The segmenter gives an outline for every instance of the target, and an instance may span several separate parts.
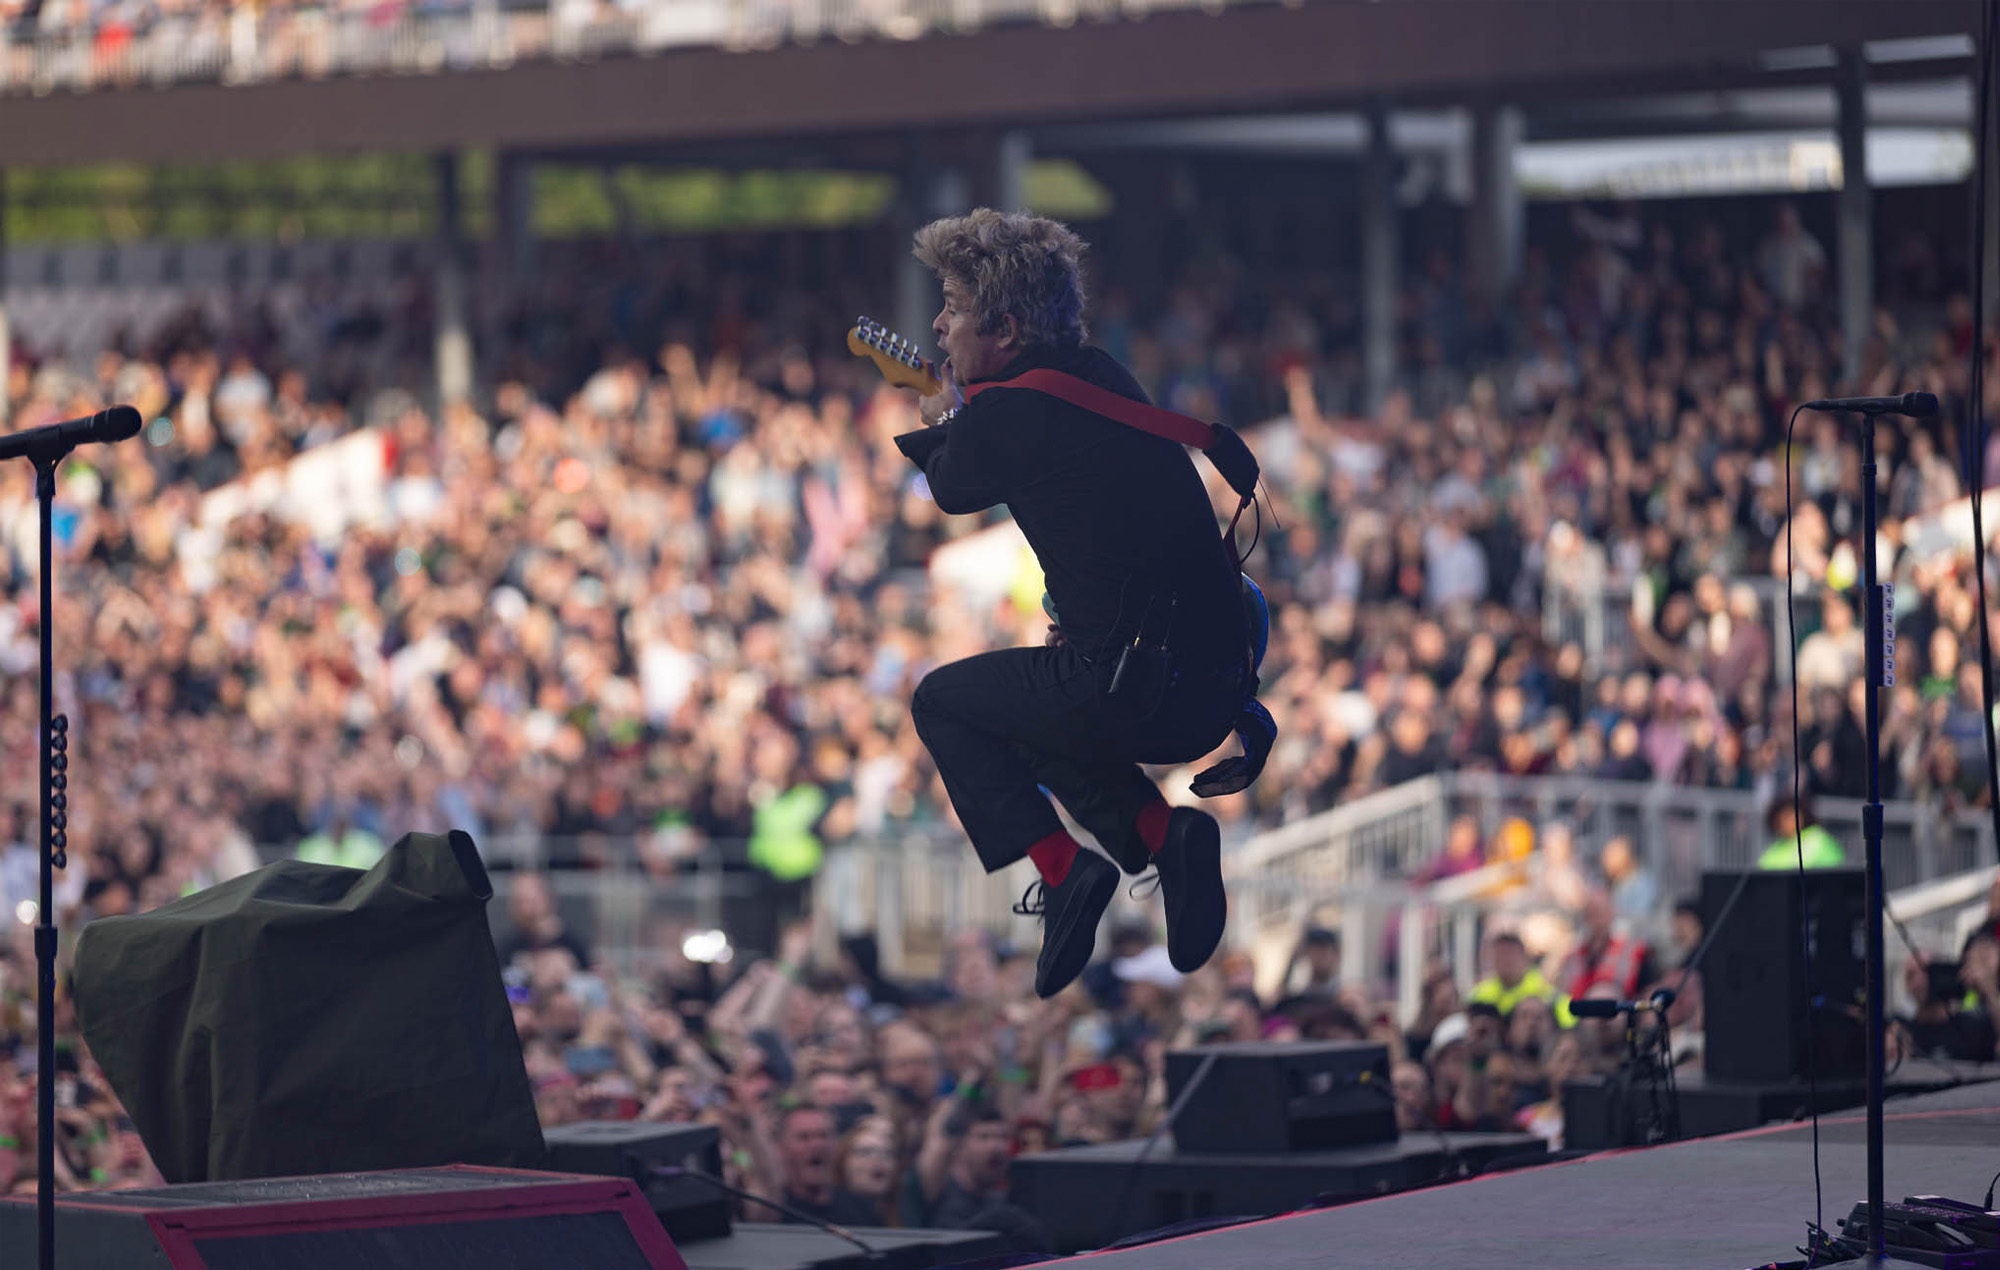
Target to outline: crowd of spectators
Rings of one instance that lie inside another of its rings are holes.
[[[432,413],[415,396],[330,389],[322,367],[183,330],[165,347],[124,349],[86,365],[17,361],[7,392],[16,427],[129,401],[150,421],[142,442],[77,454],[65,468],[57,521],[57,706],[71,716],[69,859],[57,899],[64,924],[146,909],[255,866],[261,849],[364,865],[401,832],[464,827],[504,865],[503,843],[534,840],[551,867],[591,867],[627,850],[663,879],[709,849],[752,863],[860,835],[951,831],[951,811],[907,716],[908,693],[928,667],[1001,643],[1040,641],[1039,578],[977,600],[931,576],[933,553],[983,525],[940,515],[889,439],[916,424],[914,404],[837,350],[854,289],[769,289],[749,272],[615,267],[551,282],[507,321],[491,400]],[[1233,838],[1447,766],[1776,792],[1793,761],[1772,598],[1786,581],[1784,421],[1795,403],[1833,391],[1841,358],[1821,250],[1788,207],[1764,235],[1730,240],[1713,223],[1579,213],[1567,242],[1535,248],[1508,306],[1483,312],[1441,256],[1407,290],[1404,383],[1373,411],[1362,411],[1351,311],[1320,278],[1258,279],[1216,257],[1192,263],[1147,318],[1122,279],[1099,278],[1095,333],[1166,404],[1244,425],[1269,477],[1271,515],[1251,564],[1273,605],[1263,692],[1281,735],[1260,783],[1213,805]],[[845,966],[809,966],[797,945],[750,939],[734,983],[664,950],[670,970],[597,964],[581,931],[525,950],[521,1026],[548,1121],[610,1113],[721,1120],[750,1187],[824,1207],[830,1178],[908,1221],[993,1200],[1000,1123],[1012,1149],[1143,1133],[1159,1111],[1158,1054],[1179,1040],[1292,1034],[1400,1036],[1410,1126],[1551,1121],[1550,1082],[1607,1060],[1602,1037],[1517,1002],[1456,1004],[1449,967],[1426,985],[1424,1018],[1406,1034],[1375,984],[1358,993],[1255,992],[1240,955],[1182,982],[1141,932],[1124,932],[1088,987],[1034,1006],[1014,950],[958,941],[940,988],[885,984],[858,947]],[[1903,673],[1885,702],[1888,792],[1950,810],[1982,799],[1975,597],[1964,557],[1917,532],[1953,497],[1970,328],[1963,298],[1938,295],[1934,313],[1880,314],[1855,391],[1934,390],[1947,405],[1938,431],[1886,432],[1885,553],[1897,582]],[[1793,461],[1805,776],[1813,794],[1854,793],[1858,464],[1831,421],[1803,423]],[[9,910],[32,913],[36,605],[32,490],[25,465],[0,470],[0,536],[10,568],[0,620],[1,884]],[[279,508],[211,525],[200,510],[216,489],[270,475],[364,423],[380,428],[389,516],[325,542]],[[1666,904],[1629,843],[1574,843],[1574,883],[1557,901],[1583,945]],[[1611,592],[1622,662],[1547,634],[1544,607],[1597,603]],[[26,959],[17,949],[3,984],[13,1037],[28,1034]],[[1425,876],[1457,872],[1491,850],[1472,827]],[[110,1114],[102,1160],[73,1161],[116,1182],[127,1145]],[[1920,274],[1921,241],[1888,258]],[[81,1087],[104,1093],[73,1046]]]
[[[23,422],[119,396],[167,421],[71,483],[62,621],[90,659],[71,681],[90,703],[147,694],[180,745],[143,744],[148,709],[106,711],[107,743],[197,766],[224,746],[263,757],[224,782],[162,771],[183,802],[262,843],[285,843],[347,811],[346,825],[375,840],[446,818],[480,832],[629,833],[674,822],[658,843],[747,837],[777,793],[816,789],[826,838],[934,823],[948,814],[901,704],[922,668],[1035,628],[1032,585],[998,607],[975,607],[929,585],[923,567],[935,547],[977,526],[940,517],[887,440],[914,422],[908,401],[811,352],[806,330],[837,331],[846,295],[745,306],[740,277],[699,292],[670,270],[630,287],[552,289],[510,323],[501,361],[513,374],[484,414],[372,400],[392,440],[391,523],[326,546],[277,516],[239,518],[194,571],[185,558],[201,492],[276,467],[353,416],[316,396],[309,373],[193,350],[16,377]],[[1785,546],[1781,426],[1789,404],[1826,389],[1838,351],[1820,309],[1788,310],[1707,231],[1679,251],[1663,233],[1618,235],[1585,221],[1598,238],[1644,246],[1584,251],[1561,286],[1538,254],[1510,321],[1472,331],[1448,275],[1428,274],[1412,294],[1409,348],[1442,347],[1486,370],[1418,409],[1439,368],[1423,367],[1371,417],[1352,413],[1349,343],[1301,297],[1251,297],[1226,267],[1194,269],[1148,328],[1113,285],[1096,333],[1170,404],[1248,424],[1270,473],[1273,517],[1253,564],[1275,607],[1264,694],[1282,730],[1266,780],[1220,810],[1240,827],[1288,818],[1445,765],[1659,780],[1770,793],[1789,748],[1773,621]],[[1886,706],[1890,793],[1954,807],[1980,796],[1974,598],[1959,555],[1895,550],[1905,530],[1957,494],[1952,438],[1915,431],[1886,500],[1905,672]],[[1820,795],[1855,793],[1855,460],[1831,421],[1812,420],[1802,441],[1795,531],[1808,780]],[[1887,317],[1869,355],[1872,386],[1924,384],[1962,406],[1961,312],[1941,329],[1903,339]],[[1625,661],[1590,663],[1581,644],[1546,639],[1544,604],[1600,605],[1608,588]],[[707,304],[715,355],[672,341],[654,359],[589,353]],[[5,475],[17,572],[32,545],[25,470]],[[101,799],[79,799],[84,843],[125,836],[90,820]],[[31,647],[32,613],[13,626],[15,657]],[[1790,219],[1753,259],[1780,260]]]
[[[1700,940],[1700,923],[1688,908],[1660,953],[1643,952],[1615,931],[1607,893],[1588,897],[1585,937],[1569,959],[1534,969],[1518,936],[1502,931],[1488,941],[1490,972],[1463,1001],[1450,967],[1437,966],[1425,981],[1422,1012],[1406,1029],[1380,994],[1344,975],[1338,934],[1315,926],[1302,931],[1288,966],[1261,988],[1249,956],[1233,951],[1190,977],[1174,972],[1152,928],[1122,925],[1108,932],[1108,955],[1056,999],[1038,1002],[1029,990],[1033,950],[1007,947],[976,931],[952,936],[938,982],[890,983],[879,973],[868,936],[847,939],[836,962],[813,963],[805,927],[789,930],[776,958],[730,969],[675,958],[648,983],[621,983],[608,965],[588,972],[589,947],[562,924],[543,889],[515,895],[517,1018],[546,1124],[607,1117],[698,1119],[720,1126],[732,1183],[831,1221],[1004,1229],[1032,1245],[1043,1232],[1006,1202],[1006,1160],[1046,1149],[1143,1137],[1159,1129],[1167,1107],[1166,1052],[1198,1043],[1375,1039],[1389,1049],[1396,1116],[1401,1132],[1498,1131],[1534,1133],[1558,1149],[1564,1140],[1559,1088],[1570,1075],[1611,1072],[1624,1057],[1622,1032],[1609,1022],[1569,1017],[1572,997],[1622,996],[1670,978]],[[1701,1020],[1698,980],[1672,1020],[1698,1043]]]
[[[889,439],[916,424],[912,402],[835,349],[853,289],[766,294],[753,274],[694,280],[682,268],[616,273],[600,284],[555,284],[514,315],[496,360],[508,373],[487,407],[430,411],[396,391],[328,399],[314,366],[282,363],[283,338],[216,350],[185,329],[162,351],[16,366],[9,395],[22,426],[129,400],[151,420],[144,442],[76,456],[65,469],[57,526],[59,689],[77,744],[67,901],[94,916],[151,904],[312,835],[327,858],[357,859],[404,831],[462,826],[484,842],[550,835],[560,863],[588,863],[630,837],[663,872],[701,845],[803,831],[818,840],[949,827],[950,810],[907,716],[909,690],[929,665],[1042,633],[1036,579],[1023,577],[997,602],[933,580],[931,554],[982,525],[940,515]],[[1193,266],[1148,325],[1111,279],[1095,331],[1167,403],[1247,426],[1269,476],[1270,512],[1251,564],[1273,605],[1262,691],[1281,732],[1263,780],[1215,806],[1234,836],[1444,767],[1590,775],[1772,793],[1789,762],[1788,698],[1779,675],[1785,538],[1783,424],[1793,403],[1829,391],[1840,354],[1815,273],[1789,280],[1791,214],[1762,244],[1587,218],[1565,271],[1533,252],[1514,307],[1480,325],[1446,270],[1427,271],[1409,292],[1410,387],[1358,414],[1341,309],[1306,285],[1253,287],[1225,262]],[[1982,798],[1975,598],[1963,552],[1919,548],[1916,528],[1959,492],[1952,434],[1885,431],[1891,478],[1881,530],[1897,591],[1902,675],[1885,702],[1887,794],[1955,808]],[[1858,781],[1857,462],[1832,421],[1809,416],[1800,434],[1793,529],[1808,792],[1849,796]],[[205,494],[261,477],[365,420],[379,423],[387,459],[386,518],[323,541],[281,507],[216,524],[201,515]],[[1936,390],[1948,429],[1963,410],[1965,311],[1956,299],[1934,329],[1905,333],[1883,314],[1860,387]],[[26,669],[35,643],[31,474],[0,469],[11,603],[0,611],[0,663]],[[31,830],[34,689],[19,677],[1,700],[12,757],[0,811],[13,844]],[[1543,613],[1606,606],[1618,641],[1594,661],[1579,640],[1549,639]],[[1423,407],[1433,345],[1462,382]],[[654,357],[628,354],[649,332],[669,337]]]
[[[722,1135],[725,1180],[749,1195],[737,1208],[745,1220],[795,1220],[764,1200],[839,1225],[1001,1230],[1024,1248],[1047,1248],[1047,1230],[1008,1200],[1008,1162],[1021,1154],[1146,1136],[1164,1127],[1166,1052],[1193,1044],[1372,1039],[1388,1049],[1396,1120],[1401,1133],[1517,1132],[1565,1149],[1564,1082],[1619,1072],[1629,1050],[1621,1022],[1572,1016],[1571,1002],[1675,990],[1672,1054],[1681,1062],[1699,1061],[1704,1024],[1700,973],[1688,965],[1703,937],[1702,916],[1691,902],[1675,905],[1669,935],[1650,946],[1623,933],[1603,874],[1584,883],[1579,941],[1565,958],[1537,958],[1510,928],[1485,938],[1479,982],[1463,995],[1452,967],[1437,963],[1424,978],[1419,1014],[1403,1026],[1381,993],[1345,974],[1338,933],[1308,926],[1280,974],[1261,985],[1249,956],[1232,951],[1190,977],[1174,972],[1153,928],[1124,924],[1108,932],[1108,955],[1056,999],[1037,1001],[1030,990],[1033,952],[972,931],[951,937],[938,980],[896,983],[882,975],[870,935],[846,938],[836,958],[815,960],[807,925],[787,927],[773,956],[705,963],[666,948],[644,973],[623,972],[599,958],[586,933],[566,926],[542,875],[527,874],[512,895],[502,961],[540,1118],[545,1127],[607,1118],[714,1125]],[[1956,974],[1927,974],[1914,959],[1907,970],[1914,1011],[1892,1022],[1889,1051],[1898,1064],[1917,1058],[1992,1060],[2000,995],[2000,885],[1984,922],[1968,941]],[[161,1183],[130,1121],[72,1028],[66,1000],[58,1013],[58,1181],[63,1188],[127,1189]],[[33,1186],[32,1046],[0,1059],[0,1187],[24,1193]],[[27,939],[0,944],[6,1027],[21,1030],[29,965]]]
[[[872,36],[908,39],[925,33],[929,21],[890,0],[871,0],[829,15],[807,6],[774,3],[704,11],[656,0],[0,0],[0,92],[60,87],[87,90],[189,82],[245,82],[379,72],[385,68],[436,73],[590,53],[642,52],[694,45],[762,48],[790,38],[816,38],[833,31],[850,40]],[[431,38],[419,43],[394,37],[416,24]]]

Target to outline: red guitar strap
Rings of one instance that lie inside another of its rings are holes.
[[[1205,451],[1215,443],[1216,429],[1204,421],[1130,399],[1092,384],[1076,376],[1050,369],[1034,369],[1008,381],[974,383],[964,388],[968,400],[989,388],[1023,388],[1036,390],[1128,426]]]
[[[1032,369],[1010,380],[981,382],[965,385],[964,392],[968,401],[983,391],[995,388],[1022,388],[1038,391],[1124,425],[1207,452],[1213,449],[1225,430],[1195,418],[1133,400],[1056,369]],[[1240,501],[1225,537],[1233,565],[1241,572],[1234,533],[1243,511],[1253,503],[1253,496],[1239,492]]]

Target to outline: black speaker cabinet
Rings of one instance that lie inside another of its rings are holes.
[[[1802,906],[1800,877],[1794,871],[1753,872],[1733,910],[1718,927],[1716,921],[1741,875],[1734,872],[1708,872],[1702,877],[1702,912],[1714,937],[1701,966],[1705,1009],[1705,1072],[1712,1079],[1759,1081],[1805,1080],[1809,1050],[1818,1079],[1857,1077],[1865,1074],[1864,981],[1865,947],[1865,879],[1860,870],[1813,870],[1806,873]]]
[[[1189,1096],[1171,1130],[1180,1153],[1266,1153],[1321,1150],[1395,1140],[1398,1135],[1385,1046],[1365,1042],[1300,1042],[1283,1044],[1226,1044],[1169,1052],[1166,1069],[1170,1106],[1180,1099],[1209,1056],[1215,1059],[1207,1074]]]
[[[630,1178],[641,1185],[648,1201],[671,1237],[680,1245],[728,1236],[732,1228],[730,1196],[702,1178],[689,1176],[669,1178],[652,1175],[655,1167],[683,1168],[720,1176],[722,1171],[718,1130],[713,1126],[620,1121],[567,1124],[545,1131],[550,1167],[559,1172]]]
[[[405,835],[368,871],[282,860],[147,913],[96,920],[81,929],[75,962],[75,1002],[82,1033],[167,1181],[180,1183],[343,1174],[464,1164],[534,1169],[544,1162],[544,1139],[486,916],[492,885],[471,837],[456,832]]]
[[[1468,1169],[1473,1175],[1510,1158],[1539,1162],[1547,1157],[1546,1143],[1530,1134],[1412,1133],[1398,1140],[1330,1150],[1272,1154],[1188,1155],[1165,1141],[1154,1146],[1135,1140],[1052,1150],[1016,1158],[1010,1165],[1010,1203],[1031,1213],[1047,1227],[1060,1252],[1102,1247],[1120,1239],[1184,1222],[1228,1216],[1250,1217],[1382,1196],[1439,1181]],[[1129,1265],[1200,1267],[1204,1270],[1259,1270],[1250,1259],[1198,1255],[1185,1260],[1130,1261]],[[1360,1266],[1329,1246],[1317,1256],[1286,1259],[1287,1266]],[[686,1253],[697,1267],[724,1264],[696,1246]]]
[[[55,1231],[57,1270],[426,1270],[430,1267],[478,1266],[481,1270],[687,1270],[684,1262],[631,1181],[452,1166],[434,1169],[179,1185],[156,1189],[58,1196]],[[0,1265],[30,1266],[37,1246],[37,1208],[32,1196],[0,1200]]]

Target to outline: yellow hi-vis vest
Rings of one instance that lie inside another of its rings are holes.
[[[1469,998],[1471,1002],[1493,1004],[1503,1015],[1510,1014],[1519,1001],[1531,996],[1553,1001],[1557,994],[1555,988],[1537,968],[1530,967],[1519,982],[1511,988],[1505,987],[1497,976],[1491,976],[1479,982],[1473,989]]]

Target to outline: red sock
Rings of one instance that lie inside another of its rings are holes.
[[[1137,815],[1135,824],[1140,837],[1151,853],[1157,853],[1164,844],[1170,820],[1170,806],[1163,800],[1157,800],[1145,806]]]
[[[1029,846],[1026,854],[1035,864],[1045,882],[1052,886],[1059,885],[1065,879],[1080,848],[1078,842],[1065,830],[1060,829]]]

